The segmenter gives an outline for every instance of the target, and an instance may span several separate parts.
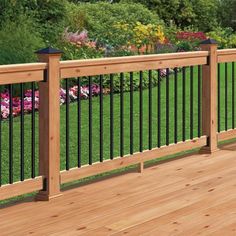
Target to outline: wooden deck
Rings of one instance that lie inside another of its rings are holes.
[[[224,146],[217,152],[212,155],[194,155],[148,168],[141,174],[135,172],[118,176],[77,188],[66,190],[62,196],[49,202],[34,202],[29,200],[9,206],[0,209],[0,236],[19,235],[61,235],[65,236],[74,235],[89,235],[93,236],[108,235],[152,235],[156,236],[175,235],[187,236],[200,235],[236,235],[236,144],[230,144]]]

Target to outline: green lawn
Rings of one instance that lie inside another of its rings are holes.
[[[69,108],[70,124],[70,167],[77,167],[77,141],[77,103],[72,103]],[[88,100],[81,101],[82,137],[82,164],[88,164]],[[8,161],[9,153],[8,120],[2,123],[2,184],[8,183]],[[93,101],[93,162],[99,161],[99,98],[94,96]],[[14,147],[14,181],[19,180],[20,172],[20,118],[14,118],[14,133],[13,137]],[[110,155],[110,98],[107,94],[104,98],[104,159],[108,159]],[[30,178],[31,168],[31,116],[26,114],[25,119],[25,178]],[[115,93],[114,98],[114,157],[119,156],[120,146],[120,95]],[[129,144],[130,134],[129,126],[130,122],[130,95],[127,91],[124,95],[124,153],[129,154],[130,142]],[[148,141],[149,137],[148,132],[149,126],[148,113],[149,115],[148,101],[149,92],[146,88],[143,92],[143,148],[148,150]],[[165,146],[166,130],[166,87],[165,78],[161,83],[161,144]],[[134,152],[139,151],[139,91],[134,91]],[[157,87],[153,87],[152,91],[152,146],[157,147]],[[170,126],[169,134],[170,138],[170,143],[174,143],[174,79],[171,75],[169,84],[170,86],[169,112]],[[178,140],[182,140],[182,74],[180,71],[178,81]],[[186,85],[186,139],[190,139],[190,85],[189,70],[187,70]],[[61,106],[61,170],[65,169],[65,110],[65,106]],[[228,65],[228,128],[232,127],[232,87],[231,64]],[[221,130],[224,130],[225,110],[225,78],[224,80],[225,69],[222,64],[221,73],[221,102]],[[197,68],[194,68],[194,137],[197,137],[197,130],[198,126],[197,119],[198,111],[197,107],[198,103],[197,95],[198,91],[197,86]],[[36,113],[36,131],[38,127],[38,116]],[[36,158],[38,159],[38,148],[36,148]],[[36,147],[38,143],[37,132],[36,135]],[[38,170],[37,159],[36,161],[36,171]],[[154,72],[153,76],[157,76]]]

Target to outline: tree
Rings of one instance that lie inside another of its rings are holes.
[[[17,22],[19,17],[26,16],[33,19],[35,23],[36,27],[40,32],[45,40],[50,41],[50,42],[54,41],[57,36],[59,32],[63,31],[63,29],[60,29],[65,19],[66,15],[66,4],[68,4],[68,0],[19,0],[21,1],[13,0],[0,0],[0,26],[4,27],[5,22],[8,21]]]
[[[219,6],[220,4],[219,11],[219,16],[220,22],[223,27],[230,27],[234,29],[235,32],[236,30],[236,13],[235,15],[236,9],[236,0],[220,0]]]
[[[132,0],[133,2],[140,3],[146,6],[151,10],[157,13],[160,19],[164,20],[167,25],[171,23],[175,24],[179,27],[183,28],[191,26],[203,31],[208,31],[212,29],[217,26],[217,10],[219,6],[219,0],[148,0],[150,1],[142,0]],[[122,0],[120,1],[130,2],[130,0]]]

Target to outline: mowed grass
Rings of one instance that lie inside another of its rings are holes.
[[[69,150],[70,168],[78,166],[78,132],[77,103],[71,103],[69,107]],[[81,156],[83,165],[88,164],[89,148],[89,100],[82,100],[81,105]],[[92,119],[93,127],[92,132],[93,162],[99,161],[100,157],[99,151],[100,145],[100,106],[99,97],[92,98]],[[2,184],[8,183],[9,175],[9,125],[7,120],[2,122],[1,145],[1,160]],[[110,159],[110,95],[104,95],[103,103],[103,155],[104,159]],[[24,136],[25,143],[24,146],[24,167],[25,179],[31,178],[31,164],[32,162],[31,158],[32,154],[31,145],[32,141],[31,132],[31,115],[25,115]],[[20,117],[14,118],[13,135],[13,159],[14,181],[20,181]],[[114,157],[120,156],[120,94],[115,94],[114,97]],[[130,92],[124,93],[124,154],[130,154]],[[143,150],[149,149],[149,89],[143,90]],[[139,152],[139,91],[135,91],[133,95],[133,109],[134,141],[133,139],[134,152]],[[152,87],[152,148],[157,147],[158,137],[158,124],[157,119],[158,115],[157,110],[158,106],[157,101],[158,87]],[[174,78],[171,74],[169,84],[169,142],[173,144],[174,140]],[[161,145],[165,145],[166,141],[166,84],[165,77],[161,83]],[[198,90],[197,67],[194,67],[193,96],[193,112],[193,131],[194,137],[198,137]],[[61,105],[61,170],[66,169],[66,107]],[[182,72],[178,72],[178,118],[177,122],[178,126],[178,140],[182,141],[182,128],[183,120],[182,111],[183,105],[182,101],[183,97],[183,87]],[[225,131],[225,65],[221,65],[220,100],[220,129]],[[186,74],[186,91],[185,96],[186,106],[185,128],[186,140],[190,138],[190,71],[187,67]],[[227,104],[228,108],[227,112],[228,116],[228,129],[232,128],[232,64],[228,63],[228,69]],[[35,159],[35,163],[36,175],[38,175],[38,115],[36,112]],[[153,76],[158,76],[154,71]]]

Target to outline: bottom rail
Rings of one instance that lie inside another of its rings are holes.
[[[168,146],[164,146],[150,150],[145,151],[141,153],[136,153],[132,155],[128,155],[124,157],[119,157],[112,160],[106,160],[103,162],[94,163],[93,165],[87,165],[80,168],[73,168],[68,171],[61,171],[61,184],[69,182],[91,176],[99,174],[129,166],[141,163],[158,158],[179,153],[184,151],[188,151],[197,148],[201,148],[207,144],[207,140],[206,136],[201,136],[203,137],[192,139],[194,140],[189,140],[184,142],[180,142],[176,144],[172,144]]]
[[[38,177],[34,178],[36,179],[29,179],[22,182],[17,182],[13,184],[10,184],[4,185],[1,187],[0,188],[0,200],[2,200],[18,196],[25,194],[34,192],[43,189],[43,180],[42,176]]]
[[[220,132],[219,134],[218,132],[218,141],[224,141],[236,138],[236,129],[231,129],[229,130]]]

